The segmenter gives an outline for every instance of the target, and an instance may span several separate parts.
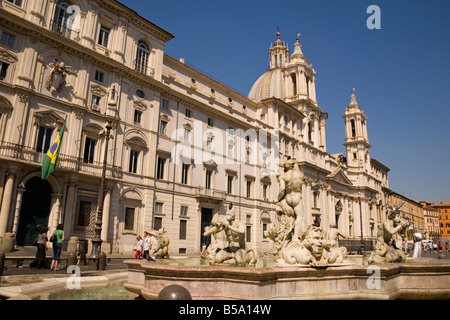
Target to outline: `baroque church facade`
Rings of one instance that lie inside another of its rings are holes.
[[[304,176],[302,191],[306,224],[319,223],[326,230],[333,224],[351,239],[375,237],[378,224],[384,220],[389,191],[387,167],[371,157],[366,118],[352,91],[349,105],[343,108],[345,139],[345,153],[334,155],[327,153],[325,123],[328,115],[317,103],[315,84],[316,73],[302,52],[298,37],[292,55],[278,33],[269,48],[269,68],[254,84],[247,97],[192,67],[164,53],[164,45],[175,37],[117,1],[97,0],[3,0],[0,4],[0,237],[13,233],[18,246],[30,245],[41,226],[48,226],[51,231],[62,222],[67,240],[74,236],[88,241],[94,237],[98,205],[103,202],[102,229],[102,250],[107,253],[122,253],[134,250],[137,236],[145,231],[164,229],[170,240],[169,254],[196,254],[210,239],[203,236],[203,229],[216,217],[232,211],[245,228],[245,245],[262,253],[270,250],[272,243],[264,233],[277,225],[277,176],[285,159],[295,159]],[[45,181],[41,179],[42,160],[51,143],[66,122],[57,168]],[[99,187],[105,157],[106,161],[104,202],[99,200]],[[111,124],[109,145],[106,151],[105,126]]]

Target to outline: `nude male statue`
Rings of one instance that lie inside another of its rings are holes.
[[[303,173],[299,170],[295,168],[296,162],[297,161],[289,159],[283,165],[285,169],[279,178],[279,183],[280,189],[277,200],[284,213],[289,216],[294,218],[295,222],[294,225],[294,231],[293,240],[297,240],[301,235],[303,220],[303,200],[302,195]]]

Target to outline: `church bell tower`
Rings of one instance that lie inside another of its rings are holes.
[[[347,161],[347,166],[350,168],[356,168],[369,172],[370,168],[370,154],[369,150],[371,146],[368,139],[367,130],[367,117],[362,110],[356,100],[355,89],[352,90],[350,105],[347,107],[343,117],[345,121],[345,139],[344,146],[346,147]]]

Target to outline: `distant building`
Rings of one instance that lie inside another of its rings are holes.
[[[107,154],[106,181],[102,225],[102,247],[105,252],[119,253],[134,250],[137,235],[147,230],[165,228],[170,241],[170,254],[199,253],[202,243],[211,241],[202,234],[213,218],[232,210],[244,225],[246,246],[262,252],[269,250],[272,244],[263,232],[277,223],[277,174],[286,158],[295,159],[305,178],[302,190],[306,223],[319,222],[326,231],[332,223],[352,239],[376,237],[377,225],[385,219],[389,198],[388,167],[371,157],[367,120],[352,91],[349,105],[342,108],[345,132],[345,153],[333,155],[327,152],[325,126],[328,115],[318,104],[315,86],[316,72],[303,54],[297,37],[292,55],[279,34],[269,48],[269,69],[256,80],[247,97],[185,63],[164,54],[164,45],[175,37],[116,0],[43,0],[39,1],[1,1],[0,9],[0,238],[7,232],[15,232],[17,245],[31,245],[41,226],[49,226],[51,231],[62,222],[67,240],[73,235],[89,241],[94,235],[103,160]],[[67,123],[57,168],[46,181],[40,177],[42,159],[66,119]],[[105,126],[108,120],[112,123],[110,146],[105,151]],[[423,231],[423,217],[414,211],[410,215]]]
[[[414,230],[419,229],[419,231],[423,233],[426,229],[425,224],[425,219],[423,206],[416,200],[405,197],[405,196],[392,191],[390,195],[390,199],[391,203],[395,206],[401,204],[403,204],[399,210],[402,217],[409,219],[411,223],[410,228]]]
[[[441,238],[450,238],[450,202],[439,202],[441,203],[436,203],[432,204],[432,208],[438,209],[437,210],[439,218],[440,234]]]
[[[424,213],[425,229],[427,232],[427,239],[436,239],[441,237],[440,225],[439,220],[438,209],[434,207],[432,202],[420,201],[420,204],[422,204]]]

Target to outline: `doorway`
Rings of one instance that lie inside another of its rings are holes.
[[[201,211],[201,227],[200,234],[201,232],[200,239],[200,249],[204,242],[205,243],[207,247],[211,244],[211,236],[206,236],[206,238],[203,234],[206,227],[211,225],[211,222],[213,214],[213,209],[207,208],[202,208]]]
[[[32,246],[36,237],[43,226],[48,226],[48,221],[50,212],[52,188],[47,180],[43,180],[39,177],[32,177],[25,185],[25,190],[23,197],[17,234],[16,243],[19,246]]]

